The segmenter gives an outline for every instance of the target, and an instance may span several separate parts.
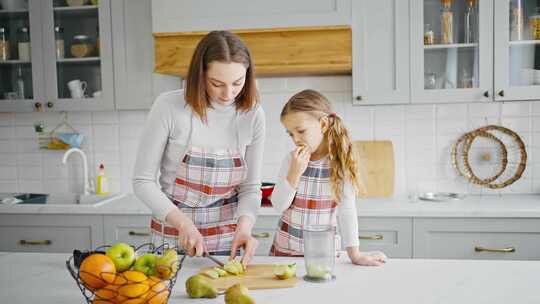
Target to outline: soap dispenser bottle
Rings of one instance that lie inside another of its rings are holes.
[[[96,194],[100,195],[104,195],[109,193],[109,188],[108,179],[106,175],[105,174],[104,165],[100,164],[97,178],[96,187]]]

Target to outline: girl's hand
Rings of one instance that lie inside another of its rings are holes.
[[[178,243],[185,251],[191,257],[195,256],[199,257],[203,255],[204,251],[205,251],[203,238],[198,229],[191,223],[184,225],[186,226],[179,230],[179,236]]]
[[[292,156],[289,167],[287,178],[291,186],[296,187],[301,176],[307,168],[308,164],[311,154],[307,146],[300,146],[292,152]]]
[[[258,241],[253,237],[252,237],[250,232],[241,230],[237,230],[234,236],[231,249],[231,253],[230,258],[231,260],[235,259],[238,249],[243,248],[244,250],[244,254],[241,260],[241,262],[245,268],[248,264],[254,255],[256,249],[258,245]]]
[[[352,263],[356,265],[367,266],[381,266],[386,262],[387,258],[385,254],[379,251],[369,252],[360,253],[357,247],[355,248],[347,248],[347,251]]]

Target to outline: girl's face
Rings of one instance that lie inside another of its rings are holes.
[[[209,98],[218,102],[225,103],[233,101],[241,91],[244,85],[247,70],[243,64],[234,62],[227,63],[218,61],[213,61],[208,65],[208,69],[206,72],[206,92]]]
[[[328,121],[325,116],[319,119],[307,113],[299,112],[293,112],[283,116],[282,123],[287,131],[287,132],[297,147],[302,145],[307,146],[310,152],[313,153],[320,149],[324,139],[325,133],[328,127]]]

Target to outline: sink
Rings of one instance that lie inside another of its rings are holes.
[[[12,200],[11,204],[26,205],[79,205],[100,206],[115,199],[125,196],[125,194],[120,194],[98,195],[92,194],[86,195],[70,193],[2,193],[0,196],[0,201],[6,198],[15,198],[18,200]],[[11,200],[3,200],[7,202]]]

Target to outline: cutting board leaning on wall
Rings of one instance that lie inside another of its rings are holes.
[[[354,141],[353,143],[358,162],[358,168],[360,179],[363,185],[363,192],[360,196],[365,198],[386,197],[392,196],[394,191],[394,175],[395,169],[393,145],[391,141]]]

